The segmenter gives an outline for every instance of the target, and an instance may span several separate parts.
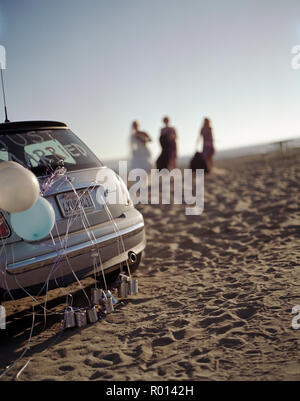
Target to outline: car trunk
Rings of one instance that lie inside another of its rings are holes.
[[[49,177],[45,177],[39,178],[41,188],[47,188],[44,194],[45,198],[50,202],[53,207],[55,213],[56,223],[52,231],[52,235],[55,238],[65,239],[67,235],[77,231],[80,231],[105,222],[112,219],[120,217],[129,207],[124,204],[118,204],[105,206],[98,201],[104,198],[103,193],[108,194],[112,189],[111,182],[100,185],[97,181],[97,176],[100,172],[112,172],[105,167],[70,172],[55,180],[49,185]],[[7,244],[23,240],[13,232],[10,237],[5,240]],[[80,209],[75,213],[69,210],[70,206],[74,207],[76,202]],[[10,227],[10,221],[8,213],[3,213],[6,220]],[[49,234],[43,241],[48,241],[51,237]],[[78,196],[81,200],[79,204]]]

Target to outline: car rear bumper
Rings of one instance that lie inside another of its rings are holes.
[[[124,263],[128,258],[128,252],[131,251],[137,254],[144,250],[146,243],[143,216],[135,209],[131,209],[125,216],[115,220],[115,226],[111,223],[92,227],[89,231],[89,236],[85,235],[85,240],[78,243],[75,239],[76,235],[70,238],[70,243],[61,249],[55,249],[50,252],[46,252],[38,256],[4,264],[2,260],[0,275],[0,290],[6,294],[5,298],[12,299],[9,295],[21,291],[22,296],[32,295],[36,295],[46,289],[57,288],[69,284],[74,281],[102,271],[108,272],[117,268],[120,263]],[[94,265],[94,259],[96,262],[96,268]]]
[[[38,269],[51,263],[57,258],[63,257],[72,258],[78,255],[82,255],[90,253],[97,250],[99,247],[101,248],[117,242],[122,237],[124,241],[127,238],[131,237],[140,232],[144,229],[144,223],[140,222],[130,227],[102,236],[102,237],[93,239],[76,245],[62,249],[33,258],[14,263],[8,264],[6,268],[6,272],[12,275],[24,273]]]

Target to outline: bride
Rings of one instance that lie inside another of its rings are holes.
[[[132,133],[130,138],[131,150],[131,169],[136,169],[138,168],[143,169],[149,173],[153,165],[152,162],[151,154],[147,146],[147,143],[153,141],[148,134],[139,130],[139,125],[137,121],[134,121],[132,125]]]

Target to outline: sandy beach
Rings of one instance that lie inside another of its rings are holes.
[[[142,263],[135,275],[139,281],[139,294],[119,303],[114,312],[101,321],[81,329],[77,328],[62,331],[58,314],[64,309],[66,290],[60,289],[50,292],[48,296],[46,323],[43,314],[44,297],[39,297],[34,309],[35,317],[31,342],[28,343],[32,322],[32,302],[30,298],[5,303],[8,317],[7,330],[0,330],[0,375],[5,371],[5,367],[15,362],[0,380],[146,380],[222,380],[300,380],[300,331],[291,327],[293,306],[300,305],[300,215],[299,210],[300,150],[293,149],[283,156],[279,153],[222,160],[217,163],[215,173],[205,177],[205,209],[201,216],[185,216],[185,205],[144,205],[137,208],[143,213],[146,225],[147,245]],[[69,289],[74,294],[74,303],[85,302],[82,291],[75,282]],[[94,280],[88,279],[83,284],[88,288]],[[27,346],[27,353],[18,361]]]

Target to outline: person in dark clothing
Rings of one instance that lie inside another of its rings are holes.
[[[208,172],[212,172],[211,171],[213,167],[213,157],[215,153],[213,137],[213,136],[209,118],[205,118],[204,121],[203,125],[200,131],[200,135],[203,139],[203,159],[205,160]]]
[[[169,126],[169,117],[164,117],[163,121],[166,126],[161,129],[160,136],[160,143],[162,148],[162,152],[157,160],[157,168],[160,170],[165,168],[168,169],[172,169],[176,167],[177,153],[177,147],[176,140],[177,136],[174,128]]]

